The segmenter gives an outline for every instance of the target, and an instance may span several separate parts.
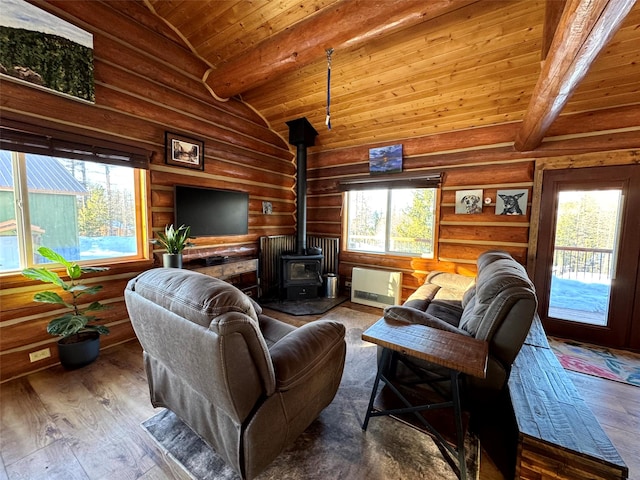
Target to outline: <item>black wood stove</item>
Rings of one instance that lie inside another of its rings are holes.
[[[306,249],[306,194],[307,183],[306,179],[307,147],[314,145],[317,132],[305,117],[287,122],[289,129],[289,144],[297,146],[297,182],[296,186],[297,202],[296,220],[297,226],[296,251],[283,253],[280,260],[280,278],[281,296],[289,300],[305,299],[318,297],[323,283],[322,274],[322,264],[323,256],[320,249]]]
[[[297,300],[318,297],[320,288],[323,284],[321,267],[323,255],[309,255],[285,254],[281,256],[281,284],[288,300]]]

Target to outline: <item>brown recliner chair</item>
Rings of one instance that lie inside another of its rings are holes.
[[[266,468],[276,456],[306,428],[333,399],[340,383],[344,365],[346,347],[344,326],[338,322],[318,321],[296,328],[262,314],[262,308],[239,290],[220,280],[195,272],[177,269],[152,269],[129,281],[125,291],[125,300],[134,329],[142,345],[152,404],[170,409],[196,432],[235,470],[244,478],[253,478]]]

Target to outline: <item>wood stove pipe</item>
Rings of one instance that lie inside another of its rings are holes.
[[[297,226],[296,230],[297,234],[296,250],[296,254],[301,255],[306,255],[307,251],[306,244],[306,227],[307,219],[306,215],[307,195],[307,147],[313,146],[315,142],[315,138],[318,134],[306,118],[306,116],[298,119],[286,122],[289,128],[289,143],[297,147],[296,155],[297,177],[296,185],[297,207],[296,218]]]
[[[299,255],[306,255],[306,226],[307,218],[306,214],[307,198],[306,191],[307,187],[306,172],[306,160],[307,149],[305,144],[301,143],[297,145],[297,182],[296,186],[297,204],[297,214],[296,218],[297,224],[297,232],[296,253]]]

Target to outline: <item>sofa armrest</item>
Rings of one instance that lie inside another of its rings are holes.
[[[270,348],[270,352],[275,373],[277,390],[287,390],[308,379],[330,359],[336,355],[344,355],[344,347],[345,327],[341,323],[330,321],[316,321],[304,325],[285,336]]]
[[[414,308],[403,306],[391,306],[385,308],[384,313],[385,318],[406,323],[419,324],[442,330],[467,336],[471,336],[469,333],[450,324],[430,314]]]

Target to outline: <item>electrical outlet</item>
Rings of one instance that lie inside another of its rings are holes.
[[[30,362],[35,362],[47,358],[51,357],[51,355],[50,348],[45,348],[40,350],[32,352],[29,354]]]
[[[349,287],[347,288],[351,287],[352,283],[349,281],[345,281],[345,287]]]

